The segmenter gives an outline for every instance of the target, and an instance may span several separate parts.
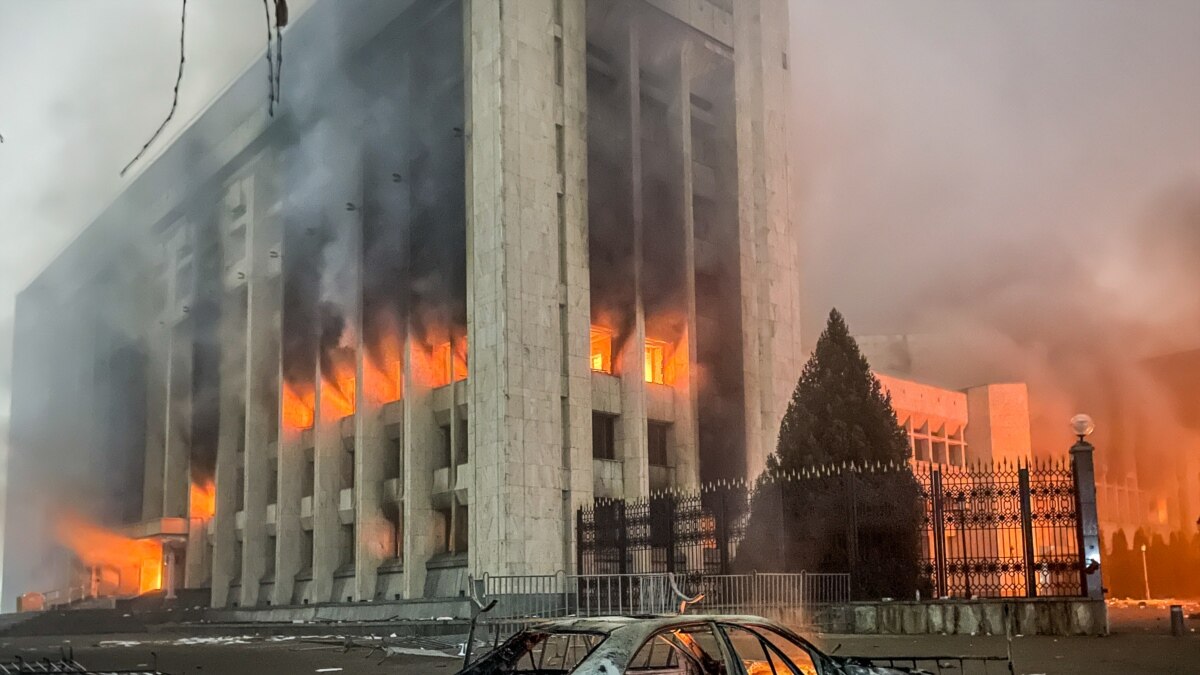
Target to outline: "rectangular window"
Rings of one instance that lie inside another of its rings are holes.
[[[665,371],[664,373],[666,344],[660,341],[647,339],[646,343],[645,352],[645,381],[649,383],[664,384],[665,378]]]
[[[354,565],[356,561],[355,525],[352,523],[341,526],[341,542],[340,540],[341,565]]]
[[[669,466],[668,457],[669,457],[668,448],[669,431],[670,425],[665,423],[650,421],[648,425],[648,461],[650,465],[664,467]]]
[[[400,478],[400,472],[402,449],[402,442],[400,436],[400,431],[398,425],[392,425],[388,431],[388,443],[385,460],[385,479]]]
[[[314,548],[314,536],[312,530],[302,530],[301,543],[301,560],[310,570],[313,564]]]
[[[593,457],[597,459],[615,460],[615,417],[608,414],[593,412]]]
[[[435,463],[434,469],[445,468],[451,466],[452,449],[451,427],[448,425],[440,427],[440,434],[441,448]]]
[[[468,373],[467,346],[465,338],[457,338],[453,342],[449,341],[441,344],[434,348],[432,357],[434,370],[433,377],[433,387],[443,386],[466,379]]]
[[[468,436],[468,419],[459,419],[457,436],[455,440],[456,448],[456,458],[458,464],[463,464],[469,461]]]
[[[315,460],[312,448],[305,450],[307,460],[305,469],[302,496],[310,496],[314,495],[315,483]]]
[[[403,515],[399,504],[391,503],[385,503],[383,506],[383,512],[388,523],[389,527],[389,533],[391,538],[387,545],[392,558],[398,560],[403,559]]]
[[[464,505],[459,506],[455,515],[454,532],[454,553],[464,553],[469,551],[469,508]]]
[[[244,455],[238,455],[239,464],[236,475],[235,496],[236,506],[235,511],[243,511],[245,508],[245,468],[241,463],[244,459]]]
[[[340,470],[341,488],[355,488],[355,457],[356,445],[354,436],[343,438],[343,451],[341,455]]]
[[[271,461],[268,470],[268,480],[267,493],[269,503],[273,504],[277,503],[278,487],[278,466],[277,459]]]
[[[590,353],[591,369],[597,372],[612,373],[613,332],[606,328],[591,326],[591,349]]]

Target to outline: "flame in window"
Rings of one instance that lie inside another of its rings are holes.
[[[590,350],[590,357],[591,369],[597,372],[612,373],[613,330],[597,326],[592,326],[590,334],[591,345]]]

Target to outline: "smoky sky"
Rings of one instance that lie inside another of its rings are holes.
[[[940,1],[913,2],[796,0],[792,5],[792,215],[801,241],[806,344],[812,344],[831,305],[843,310],[856,334],[921,334],[940,347],[914,369],[939,383],[959,387],[1000,380],[1030,382],[1036,444],[1069,443],[1064,417],[1081,408],[1093,413],[1113,445],[1135,442],[1118,431],[1140,416],[1158,416],[1162,407],[1137,364],[1148,356],[1200,346],[1200,5],[1189,0],[1145,2],[1102,0],[1040,2]]]

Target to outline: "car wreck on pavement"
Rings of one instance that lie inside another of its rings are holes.
[[[939,673],[943,667],[962,674],[967,661],[981,667],[981,674],[992,664],[996,673],[1011,672],[1011,661],[1004,657],[943,657],[861,658],[825,654],[799,635],[764,618],[750,616],[680,615],[659,617],[610,617],[569,619],[537,623],[516,634],[463,669],[458,675],[506,675],[513,672],[534,675],[890,675],[905,673]]]

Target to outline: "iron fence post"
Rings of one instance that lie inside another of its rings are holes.
[[[1032,523],[1032,512],[1030,475],[1028,467],[1021,467],[1018,472],[1021,516],[1021,524],[1023,543],[1023,555],[1025,574],[1026,597],[1036,597],[1037,591],[1034,548],[1034,539]]]
[[[584,510],[581,506],[577,511],[576,516],[576,565],[575,574],[582,574],[585,572],[584,563],[584,540],[583,536],[584,524]]]
[[[624,500],[620,500],[615,503],[615,519],[617,528],[618,572],[625,575],[628,571],[628,532],[626,510],[626,504]]]
[[[941,474],[939,470],[931,469],[930,486],[932,505],[932,522],[934,533],[934,548],[935,570],[938,597],[948,597],[945,542],[946,534],[945,530],[943,496]]]
[[[729,564],[728,566],[729,553],[728,549],[729,543],[727,533],[726,518],[727,514],[726,503],[726,494],[724,489],[720,488],[717,491],[718,510],[716,517],[716,528],[718,543],[718,574],[729,574]]]
[[[1094,447],[1081,436],[1078,441],[1071,449],[1072,476],[1074,485],[1080,573],[1080,588],[1083,596],[1095,600],[1103,600],[1104,595],[1100,570],[1101,558],[1099,542],[1099,531],[1093,455]]]
[[[849,571],[852,576],[856,573],[859,560],[858,551],[858,528],[857,495],[855,472],[852,467],[846,472],[848,508],[847,512],[849,516],[847,524],[847,550]]]
[[[676,520],[676,498],[673,493],[665,499],[665,507],[667,511],[665,520],[666,546],[667,563],[666,567],[669,574],[674,574],[676,571],[676,563],[675,546],[676,538],[675,534]]]

